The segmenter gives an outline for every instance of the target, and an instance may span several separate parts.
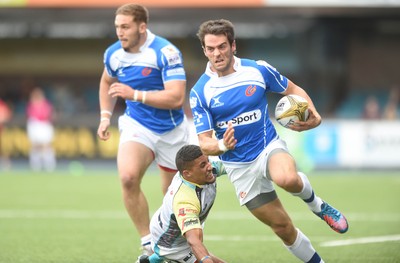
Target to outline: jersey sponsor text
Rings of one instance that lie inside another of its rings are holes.
[[[261,112],[258,108],[257,110],[243,113],[236,117],[231,120],[233,126],[236,126],[245,125],[257,122],[260,120],[261,120]],[[227,121],[218,122],[217,125],[220,128],[227,128],[228,126],[229,120]]]

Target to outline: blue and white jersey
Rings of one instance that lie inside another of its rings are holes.
[[[235,58],[234,66],[235,72],[226,76],[220,77],[210,69],[210,65],[208,62],[206,70],[192,89],[190,93],[190,103],[192,110],[194,123],[198,134],[215,129],[215,136],[221,140],[230,120],[234,127],[237,144],[235,149],[228,151],[220,156],[221,160],[227,163],[248,163],[253,161],[263,150],[270,142],[278,137],[277,133],[269,117],[268,111],[267,92],[273,92],[280,93],[286,90],[288,83],[288,79],[280,74],[276,69],[264,61],[257,61],[246,59]]]
[[[164,83],[173,80],[186,80],[186,77],[183,65],[183,59],[180,51],[167,40],[155,35],[147,29],[147,40],[141,48],[139,53],[128,53],[124,51],[119,41],[110,46],[104,53],[104,64],[109,75],[114,78],[117,78],[119,82],[126,84],[137,90],[150,92],[164,90]],[[183,109],[177,109],[169,110],[159,109],[137,102],[126,100],[126,106],[125,114],[134,119],[147,128],[158,134],[163,134],[173,129],[183,121],[184,116]]]

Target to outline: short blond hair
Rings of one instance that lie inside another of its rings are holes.
[[[146,7],[137,4],[133,4],[129,3],[131,4],[126,4],[121,6],[116,10],[115,15],[124,15],[131,16],[133,17],[133,21],[139,23],[143,22],[147,24],[149,19],[149,13]]]

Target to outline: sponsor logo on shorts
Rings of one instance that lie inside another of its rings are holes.
[[[246,197],[247,193],[243,191],[242,190],[239,194],[239,196],[242,200],[243,199]]]
[[[190,253],[183,259],[184,262],[188,262],[190,259],[191,258],[193,257],[193,253],[192,252],[188,252]]]
[[[236,117],[231,120],[233,126],[236,126],[245,125],[257,122],[261,120],[261,112],[259,109],[257,110],[243,113]],[[217,123],[217,127],[222,128],[227,128],[229,120],[227,121],[222,121]]]

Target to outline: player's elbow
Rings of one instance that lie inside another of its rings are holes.
[[[173,99],[171,105],[171,109],[179,109],[183,107],[185,100],[185,98],[183,97],[177,97]]]

